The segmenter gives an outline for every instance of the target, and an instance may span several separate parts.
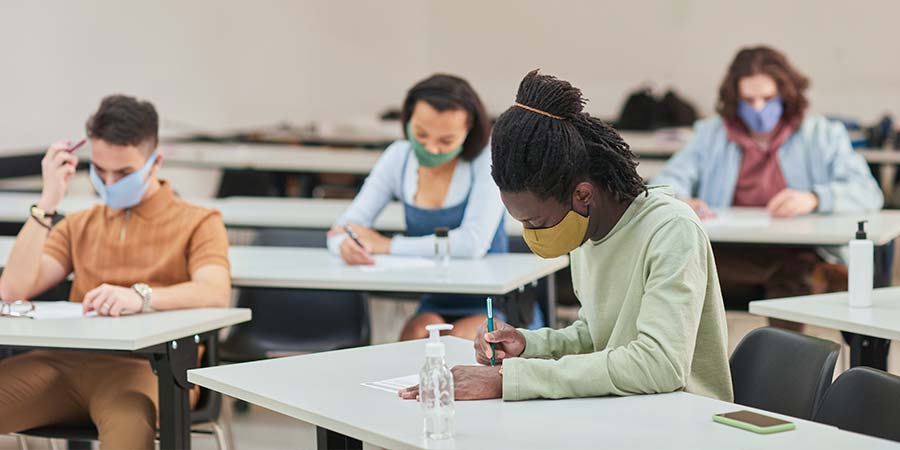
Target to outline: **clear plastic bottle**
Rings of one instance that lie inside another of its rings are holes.
[[[866,221],[859,221],[855,238],[849,244],[848,289],[848,302],[850,307],[867,308],[872,306],[874,257],[873,248],[873,242],[867,238],[865,227]]]
[[[420,372],[420,400],[422,409],[424,413],[424,433],[428,439],[448,439],[453,436],[455,411],[454,400],[454,382],[452,372],[444,360],[445,346],[440,340],[440,331],[453,329],[451,324],[434,324],[426,327],[430,334],[430,338],[426,345],[426,358],[425,363]]]
[[[451,256],[450,255],[449,229],[445,227],[439,227],[434,229],[435,241],[435,260],[440,274],[444,276],[448,276]]]

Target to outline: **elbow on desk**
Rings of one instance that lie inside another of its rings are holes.
[[[2,275],[0,275],[0,299],[4,302],[11,302],[17,300],[21,300],[26,299],[27,292],[16,290],[14,286],[11,286],[12,283],[10,282],[9,277],[5,277]]]
[[[228,285],[218,288],[213,296],[210,300],[212,307],[221,308],[227,308],[231,306],[231,293],[232,291],[230,283]]]
[[[454,252],[453,256],[460,259],[479,259],[483,258],[487,255],[489,248],[482,248],[471,245],[462,249],[458,252]]]
[[[653,352],[614,352],[610,354],[609,369],[611,380],[621,391],[630,394],[649,394],[668,393],[682,390],[686,387],[690,371],[690,362],[683,362],[675,360],[664,354]]]

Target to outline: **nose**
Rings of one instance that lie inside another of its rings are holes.
[[[429,144],[424,144],[425,148],[429,153],[437,155],[442,153],[441,152],[439,148],[436,144],[432,143],[427,143]]]
[[[752,101],[751,106],[757,111],[761,111],[765,106],[767,102],[764,98],[757,98]]]

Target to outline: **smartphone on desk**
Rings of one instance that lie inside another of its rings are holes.
[[[769,434],[791,430],[795,429],[795,424],[791,422],[767,416],[750,411],[744,410],[733,412],[713,415],[713,421],[761,434]]]

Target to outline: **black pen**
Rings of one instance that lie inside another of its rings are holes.
[[[344,230],[347,234],[359,247],[365,251],[366,251],[365,247],[363,245],[356,234],[350,227],[349,225],[344,225],[343,228]]]

